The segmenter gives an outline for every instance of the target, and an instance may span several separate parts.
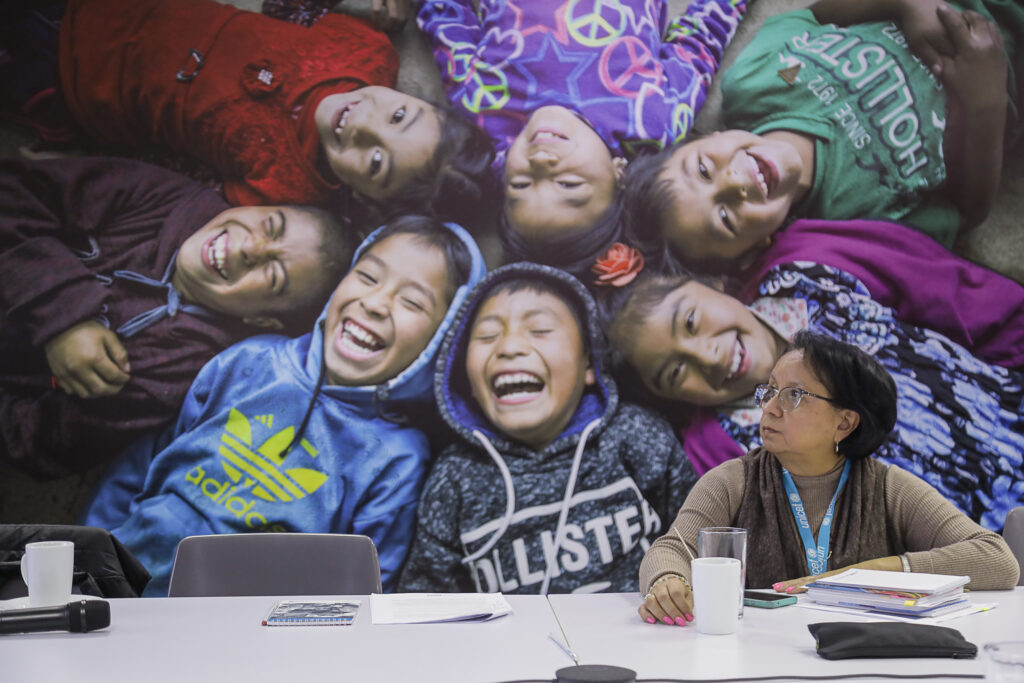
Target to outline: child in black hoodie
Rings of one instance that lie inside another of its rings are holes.
[[[698,478],[667,423],[636,405],[619,405],[614,381],[603,373],[600,361],[601,339],[594,302],[580,282],[562,270],[521,262],[498,269],[485,278],[465,302],[443,345],[435,378],[435,392],[442,415],[460,439],[444,450],[429,477],[419,506],[418,529],[398,590],[467,592],[549,593],[637,590],[637,572],[644,553]]]

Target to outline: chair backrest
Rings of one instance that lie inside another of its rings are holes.
[[[1024,506],[1019,506],[1012,509],[1007,516],[1004,528],[1002,534],[1004,539],[1009,546],[1015,557],[1021,569],[1021,575],[1018,581],[1018,586],[1024,585]]]
[[[258,595],[326,595],[378,593],[382,592],[378,557],[375,545],[369,537],[360,535],[302,533],[241,533],[187,537],[178,544],[169,584],[169,597],[235,596]]]

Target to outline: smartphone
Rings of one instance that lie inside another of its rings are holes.
[[[798,597],[791,595],[786,595],[769,592],[746,590],[744,593],[744,604],[747,606],[763,608],[775,608],[796,603]]]

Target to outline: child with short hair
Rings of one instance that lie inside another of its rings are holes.
[[[483,0],[477,12],[470,0],[421,1],[417,24],[431,38],[448,100],[490,134],[499,150],[494,169],[505,189],[504,215],[499,228],[505,249],[511,257],[559,266],[577,274],[621,237],[624,219],[618,182],[627,159],[646,148],[659,149],[687,136],[724,52],[746,8],[746,0],[693,0],[682,15],[666,23],[667,2],[663,0],[584,0],[571,2]]]
[[[172,420],[196,374],[211,357],[238,340],[262,330],[294,330],[309,326],[351,257],[352,245],[338,223],[323,210],[296,206],[231,208],[218,194],[181,175],[142,162],[111,158],[83,158],[52,161],[0,160],[0,422],[0,457],[41,478],[80,472],[107,461],[140,434]]]
[[[417,533],[399,587],[405,591],[495,591],[519,593],[636,591],[638,563],[697,478],[667,423],[637,406],[619,404],[615,385],[601,366],[602,338],[596,324],[594,301],[579,282],[565,272],[537,264],[519,263],[497,269],[477,287],[464,304],[445,341],[435,379],[435,395],[444,419],[459,439],[442,452],[427,481],[419,508]]]
[[[355,17],[330,12],[309,28],[209,0],[69,0],[60,25],[59,89],[78,125],[101,143],[139,148],[156,144],[173,151],[182,151],[214,167],[223,181],[225,195],[232,204],[300,203],[325,204],[341,192],[350,192],[391,215],[412,212],[461,213],[481,201],[481,186],[476,179],[494,156],[485,134],[449,111],[391,89],[397,73],[397,56],[386,35]],[[6,38],[17,56],[17,26],[12,22]]]
[[[434,360],[445,333],[468,290],[485,272],[482,257],[471,237],[460,226],[409,215],[375,231],[360,246],[352,266],[335,291],[312,332],[295,339],[267,335],[242,342],[215,357],[196,377],[176,423],[164,433],[153,433],[132,446],[106,476],[82,523],[107,528],[142,561],[153,577],[144,594],[166,595],[176,544],[188,535],[253,531],[354,533],[368,535],[378,547],[383,586],[390,588],[406,554],[430,449],[421,430],[395,421],[409,406],[429,402]]]
[[[758,426],[762,410],[753,401],[756,386],[763,384],[797,332],[805,329],[857,346],[877,359],[896,380],[898,413],[896,427],[874,454],[926,480],[971,518],[992,531],[1002,529],[1008,510],[1021,503],[1024,480],[1021,456],[1024,446],[1024,286],[955,256],[930,240],[920,255],[906,248],[918,235],[905,225],[858,223],[848,233],[866,233],[869,247],[858,247],[838,232],[817,231],[803,235],[817,247],[762,263],[738,299],[687,273],[676,275],[643,274],[604,300],[608,334],[631,381],[643,387],[676,415],[691,407],[679,436],[700,473],[762,444]],[[907,252],[920,259],[913,274],[915,287],[900,292],[910,299],[885,305],[905,273],[875,279],[856,257],[867,253],[883,270],[918,260],[903,258]],[[997,307],[980,306],[994,295],[1002,301]],[[885,243],[886,235],[902,234],[903,240]],[[945,294],[948,298],[942,307],[935,302]],[[867,273],[862,279],[848,271]]]
[[[723,116],[728,130],[697,138],[631,166],[625,181],[639,246],[652,256],[664,246],[688,267],[717,272],[745,267],[793,217],[836,219],[869,218],[909,224],[950,248],[959,231],[971,228],[986,217],[999,182],[1008,105],[1012,113],[1006,143],[1016,137],[1015,80],[1006,74],[1016,55],[1016,42],[1024,32],[1024,13],[1019,4],[984,0],[957,1],[962,12],[940,0],[881,0],[869,2],[820,1],[809,8],[770,17],[722,78]]]

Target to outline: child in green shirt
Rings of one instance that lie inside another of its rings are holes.
[[[995,1],[968,0],[980,10],[958,10],[938,0],[874,0],[858,3],[822,0],[808,9],[771,17],[725,75],[722,86],[723,113],[728,130],[688,141],[629,167],[626,182],[638,242],[659,244],[692,268],[725,270],[746,265],[792,217],[874,218],[909,224],[950,248],[959,230],[978,225],[988,212],[1000,177],[1007,106],[1013,103],[1007,92],[1008,55],[1024,22],[1024,10]]]

